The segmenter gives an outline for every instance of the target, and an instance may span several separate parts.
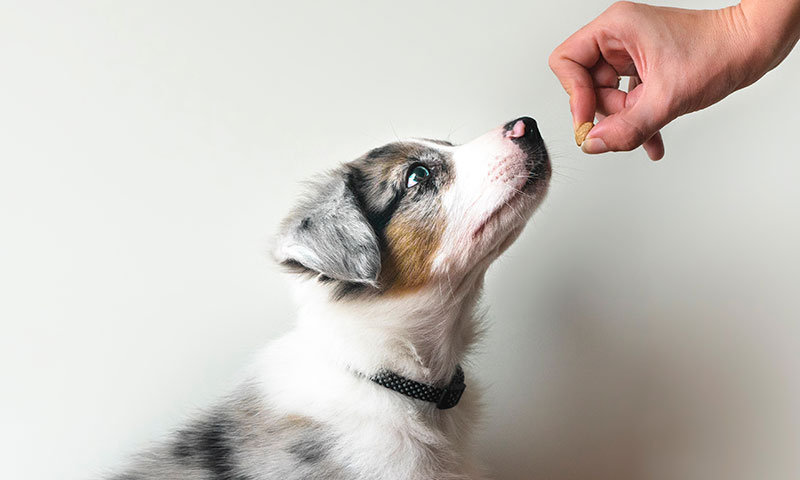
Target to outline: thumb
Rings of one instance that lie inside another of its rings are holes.
[[[640,146],[653,136],[669,121],[668,110],[659,96],[654,93],[657,89],[651,84],[641,83],[627,94],[623,108],[601,120],[591,130],[582,146],[584,152],[593,154],[611,151],[630,151]]]

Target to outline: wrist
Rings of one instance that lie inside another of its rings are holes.
[[[731,91],[746,87],[760,78],[770,67],[773,47],[764,44],[766,36],[762,28],[750,21],[741,4],[712,11],[714,22],[712,28],[720,40],[721,51],[719,58],[726,66],[726,73]]]
[[[800,37],[800,0],[742,0],[739,4],[730,8],[735,19],[747,33],[747,49],[749,60],[759,67],[761,71],[757,78],[752,79],[751,83],[768,71],[776,67],[790,52]]]

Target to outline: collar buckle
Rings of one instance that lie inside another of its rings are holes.
[[[452,408],[457,405],[466,387],[466,386],[462,379],[455,378],[451,384],[444,388],[440,397],[436,404],[437,409],[443,410]]]
[[[460,366],[456,366],[456,371],[449,385],[443,389],[442,393],[436,404],[436,407],[441,410],[451,408],[457,405],[466,387],[464,382],[465,378],[464,372]]]

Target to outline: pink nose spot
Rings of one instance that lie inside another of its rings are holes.
[[[525,132],[525,125],[522,120],[519,120],[514,124],[513,128],[506,132],[504,136],[511,138],[520,138],[524,136]]]

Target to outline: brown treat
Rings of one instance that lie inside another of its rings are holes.
[[[589,132],[593,128],[594,124],[591,122],[585,122],[578,127],[575,131],[575,140],[578,146],[581,146]]]

